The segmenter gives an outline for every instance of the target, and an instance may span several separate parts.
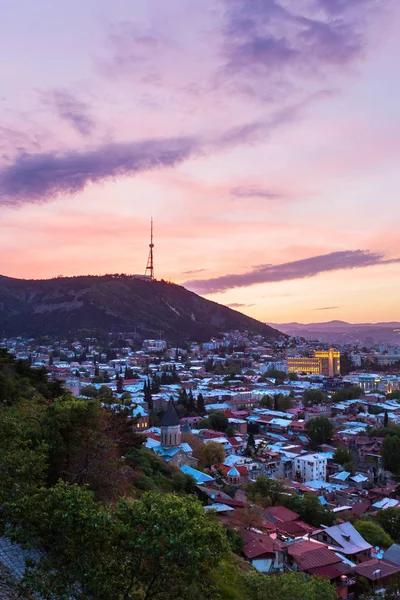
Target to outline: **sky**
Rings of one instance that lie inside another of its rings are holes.
[[[181,284],[204,296],[267,322],[347,320],[353,322],[400,320],[400,101],[400,37],[400,3],[395,0],[112,0],[14,0],[0,0],[0,274],[12,277],[33,279],[84,274],[145,273],[151,216],[155,223],[155,276]]]

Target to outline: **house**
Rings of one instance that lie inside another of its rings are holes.
[[[324,528],[316,531],[311,534],[310,538],[324,543],[341,553],[354,562],[359,562],[364,561],[370,558],[372,546],[361,536],[351,523],[347,522],[342,524]]]
[[[321,454],[314,453],[316,454],[310,454],[298,456],[293,460],[292,468],[294,477],[300,477],[304,481],[312,481],[316,480],[325,482],[326,478],[327,458]]]
[[[242,534],[242,538],[244,543],[242,551],[246,558],[251,562],[253,567],[258,571],[264,573],[270,573],[278,569],[283,568],[284,564],[284,555],[282,542],[273,539],[269,536],[264,534],[254,532],[246,529]]]
[[[379,590],[386,587],[390,582],[393,576],[400,573],[400,566],[387,561],[385,559],[381,560],[377,558],[372,559],[357,565],[355,569],[356,574],[367,579],[370,584],[374,589]]]

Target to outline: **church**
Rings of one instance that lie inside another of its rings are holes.
[[[161,420],[161,437],[159,442],[151,441],[148,445],[155,453],[166,461],[178,467],[185,465],[192,466],[192,467],[197,465],[198,460],[192,456],[192,449],[189,444],[181,441],[181,431],[180,420],[177,413],[172,399],[170,399]]]

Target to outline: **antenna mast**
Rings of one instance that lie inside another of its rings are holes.
[[[149,246],[150,249],[146,268],[145,273],[145,275],[149,277],[152,280],[154,280],[154,263],[153,250],[154,246],[153,239],[153,220],[151,217],[151,240]]]

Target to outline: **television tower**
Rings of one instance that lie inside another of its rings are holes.
[[[151,217],[151,238],[149,246],[150,249],[146,268],[145,272],[145,276],[147,276],[152,280],[154,280],[154,263],[153,250],[154,246],[153,239],[153,220]]]

